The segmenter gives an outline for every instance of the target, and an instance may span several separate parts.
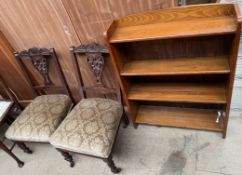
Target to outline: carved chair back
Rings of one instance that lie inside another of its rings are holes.
[[[64,90],[65,92],[71,99],[73,102],[73,98],[65,78],[56,54],[54,48],[46,49],[48,48],[38,48],[34,47],[27,50],[24,50],[20,52],[15,52],[15,56],[23,72],[25,77],[30,85],[35,95],[42,95],[46,94],[46,91],[49,90],[55,91]],[[32,65],[43,78],[44,82],[43,85],[36,85],[32,77],[33,76],[27,68],[27,67],[23,60],[29,58],[30,58]],[[49,70],[50,68],[50,59],[52,59],[58,75],[61,81],[61,85],[55,85],[51,79]]]
[[[120,88],[117,83],[115,87],[114,88],[110,88],[105,86],[102,80],[103,72],[105,66],[105,62],[104,55],[109,53],[107,48],[106,48],[102,45],[95,43],[85,45],[81,45],[77,47],[72,46],[70,49],[71,52],[73,57],[73,65],[74,63],[76,77],[78,78],[78,82],[80,89],[82,98],[87,98],[87,91],[92,92],[96,94],[99,94],[104,95],[105,98],[107,98],[107,95],[115,94],[117,97],[118,101],[122,103]],[[95,85],[93,86],[85,86],[83,81],[83,77],[79,67],[79,62],[78,64],[77,55],[79,54],[85,54],[86,58],[88,64],[90,69],[94,75],[96,79]]]

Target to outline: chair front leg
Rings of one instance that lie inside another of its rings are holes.
[[[74,167],[75,163],[73,160],[72,156],[67,152],[60,149],[57,149],[61,154],[64,158],[64,159],[70,163],[70,167]]]
[[[103,161],[107,163],[107,164],[111,170],[111,172],[114,172],[112,173],[117,174],[121,172],[121,168],[116,167],[116,164],[115,166],[114,162],[112,158],[112,156],[111,154],[108,158],[104,158]]]
[[[4,144],[0,141],[0,148],[2,149],[10,156],[15,160],[20,168],[24,166],[24,162],[23,162],[19,159],[17,159],[19,158],[15,156]]]
[[[30,154],[32,154],[34,152],[28,148],[25,144],[26,143],[20,142],[16,142],[16,143],[20,149],[22,149],[25,153]]]

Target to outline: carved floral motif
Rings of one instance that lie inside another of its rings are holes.
[[[91,70],[94,74],[96,78],[96,81],[97,85],[103,85],[102,80],[102,76],[104,65],[104,60],[103,53],[108,53],[108,49],[104,46],[96,43],[90,43],[92,44],[82,45],[78,47],[72,48],[74,49],[73,52],[78,53],[84,53],[87,57],[87,61],[91,69]]]
[[[31,59],[31,61],[33,65],[43,77],[46,85],[49,85],[53,84],[49,76],[49,64],[47,59],[48,58],[43,55],[44,54],[42,53],[46,51],[43,49],[35,48],[31,48],[28,50],[28,54]]]
[[[87,61],[92,71],[95,75],[96,77],[96,83],[98,84],[102,84],[101,78],[103,70],[104,64],[104,59],[101,53],[86,53],[87,59]]]

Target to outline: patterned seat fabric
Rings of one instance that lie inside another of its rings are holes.
[[[89,98],[81,100],[69,114],[57,129],[51,137],[50,142],[54,147],[74,152],[86,154],[104,158],[108,157],[111,151],[112,147],[119,125],[122,114],[122,108],[121,104],[116,101],[110,99],[100,98]]]
[[[72,104],[71,100],[68,96],[64,95],[43,95],[37,97],[29,104],[8,129],[5,135],[8,139],[18,141],[42,142],[49,142],[50,136],[56,129],[67,114],[68,111]]]

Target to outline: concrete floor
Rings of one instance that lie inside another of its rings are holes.
[[[119,134],[114,153],[114,159],[117,165],[123,169],[120,175],[221,175],[242,175],[242,116],[240,115],[237,117],[231,117],[228,130],[227,138],[224,140],[219,133],[181,129],[162,127],[140,125],[136,131],[130,126],[126,129],[121,128]],[[105,163],[101,160],[75,154],[73,156],[76,163],[75,168],[70,168],[69,165],[54,148],[47,144],[28,144],[35,153],[30,155],[24,153],[17,147],[12,151],[21,158],[26,163],[22,169],[18,168],[16,163],[0,149],[0,175],[42,175],[46,174],[57,175],[107,175],[111,174]],[[5,140],[4,143],[10,146],[12,142]],[[2,129],[1,133],[5,132]]]

